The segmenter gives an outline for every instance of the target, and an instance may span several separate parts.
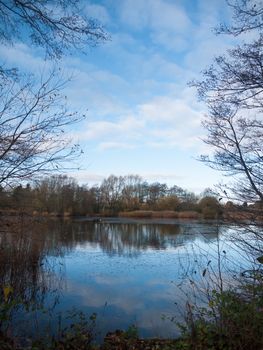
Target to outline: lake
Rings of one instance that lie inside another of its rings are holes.
[[[183,221],[168,219],[142,220],[107,218],[100,222],[80,218],[73,220],[52,220],[46,221],[39,219],[39,223],[29,223],[25,220],[16,230],[4,232],[0,237],[1,261],[0,277],[2,286],[8,285],[12,286],[14,294],[24,299],[29,307],[33,302],[43,306],[43,311],[35,310],[25,314],[21,308],[14,314],[12,332],[20,334],[51,332],[55,333],[58,327],[69,323],[68,310],[79,310],[88,315],[96,313],[96,328],[97,340],[101,340],[108,331],[127,328],[132,325],[138,327],[140,337],[177,337],[179,333],[175,323],[169,319],[175,316],[179,322],[183,320],[185,303],[188,298],[204,303],[202,292],[208,285],[218,281],[218,269],[224,277],[234,273],[238,274],[245,255],[229,239],[229,229],[211,222]],[[198,293],[194,290],[195,282],[200,286]]]

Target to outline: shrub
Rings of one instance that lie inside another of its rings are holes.
[[[259,350],[263,348],[263,317],[262,306],[263,300],[262,296],[262,286],[258,286],[261,292],[249,298],[244,291],[232,291],[218,292],[213,290],[208,307],[196,308],[194,305],[189,307],[186,319],[187,323],[187,327],[185,330],[185,345],[187,345],[187,349],[205,349],[210,350],[214,349],[223,350]],[[247,284],[246,288],[247,290],[251,287]]]
[[[222,210],[220,204],[216,198],[214,197],[209,196],[205,196],[199,201],[198,206],[199,210],[202,214],[204,219],[216,219],[222,212]]]
[[[159,198],[155,206],[155,209],[158,210],[165,210],[174,211],[178,209],[180,202],[180,201],[177,196],[173,195],[169,196]]]

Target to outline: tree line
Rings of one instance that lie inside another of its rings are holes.
[[[60,215],[84,215],[91,214],[114,215],[124,211],[146,210],[165,211],[197,211],[213,218],[220,208],[220,203],[214,195],[212,191],[208,189],[198,196],[194,193],[175,185],[170,187],[167,184],[158,182],[150,183],[137,175],[118,176],[112,175],[104,179],[100,185],[95,185],[91,186],[78,184],[75,179],[66,175],[53,175],[31,183],[24,186],[21,184],[9,190],[5,188],[0,188],[0,208],[2,211],[7,210],[12,210],[32,213]]]

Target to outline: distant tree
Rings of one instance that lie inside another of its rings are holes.
[[[217,198],[210,196],[206,196],[202,198],[201,199],[198,203],[198,207],[202,214],[205,219],[217,219],[222,213],[222,209],[218,200],[217,199]]]
[[[170,188],[169,187],[168,193],[169,195],[173,195],[177,196],[177,197],[182,199],[185,195],[185,190],[182,188],[178,186],[175,185],[173,186]]]
[[[235,209],[236,206],[235,205],[232,201],[227,201],[224,206],[225,208],[226,209],[231,210]]]
[[[120,211],[122,208],[122,193],[124,186],[124,180],[122,176],[119,177],[114,175],[110,175],[108,178],[104,179],[100,187],[102,202],[103,207],[105,211],[116,212]]]
[[[74,194],[73,209],[72,214],[75,215],[84,215],[88,214],[99,213],[100,209],[99,206],[98,189],[95,187],[88,188],[88,186],[84,185],[82,186],[77,186],[76,189],[75,196]]]
[[[169,195],[164,197],[163,197],[159,199],[158,200],[156,204],[156,209],[159,210],[170,210],[174,211],[178,210],[178,209],[180,205],[180,201],[178,197],[174,195]]]
[[[52,175],[52,176],[44,178],[38,181],[36,181],[34,187],[36,203],[37,203],[36,208],[37,209],[42,212],[54,213],[62,215],[66,213],[71,215],[73,212],[73,208],[77,207],[76,201],[80,199],[76,197],[79,187],[74,179],[65,175]]]
[[[122,200],[124,209],[133,210],[139,209],[141,200],[141,196],[142,190],[143,180],[140,176],[136,175],[128,175],[123,177],[124,183],[123,182],[122,196]]]
[[[201,193],[200,196],[201,198],[206,197],[217,197],[218,195],[218,193],[217,193],[212,189],[208,187],[209,188],[205,188]]]
[[[152,206],[156,204],[158,200],[166,195],[167,190],[167,186],[166,184],[162,184],[158,182],[157,182],[150,184],[148,187],[148,194],[147,203]]]

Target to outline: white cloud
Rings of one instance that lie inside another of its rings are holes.
[[[121,3],[121,7],[119,8],[120,12],[120,15],[122,22],[133,28],[138,30],[144,28],[147,24],[148,26],[149,18],[149,13],[147,10],[148,5],[148,1],[134,0],[123,0]]]
[[[104,6],[96,4],[87,4],[85,8],[85,11],[88,17],[94,18],[99,21],[105,25],[109,23],[110,22],[110,18],[109,14],[107,10]]]
[[[101,121],[95,122],[97,121],[88,122],[85,127],[87,131],[83,131],[78,134],[79,139],[86,140],[90,140],[95,139],[99,140],[104,139],[114,140],[119,139],[129,140],[130,139],[135,139],[141,135],[141,131],[144,126],[144,122],[136,118],[127,116],[126,117],[119,119],[115,121]]]
[[[96,120],[96,118],[91,118],[76,136],[82,142],[95,142],[100,151],[105,151],[111,149],[132,149],[146,147],[151,149],[158,148],[182,148],[180,149],[192,148],[195,152],[202,148],[200,136],[203,131],[201,128],[201,122],[204,112],[193,102],[191,103],[192,95],[183,91],[180,96],[161,96],[155,97],[148,101],[128,109],[116,117],[111,116],[111,120]]]
[[[143,104],[139,106],[140,114],[144,116],[144,118],[153,121],[162,123],[165,128],[165,122],[168,122],[177,125],[183,121],[183,124],[196,123],[197,120],[200,121],[200,112],[193,109],[184,100],[174,96],[158,96],[148,103]]]
[[[163,174],[161,173],[142,173],[141,176],[149,181],[167,181],[167,180],[176,182],[183,179],[183,176],[178,174],[168,173]]]
[[[180,35],[177,35],[172,32],[166,31],[157,31],[153,33],[151,37],[153,42],[160,44],[164,46],[168,49],[171,50],[178,52],[183,51],[187,49],[189,45],[187,39]]]
[[[180,51],[188,46],[185,37],[192,26],[192,24],[184,9],[177,4],[169,2],[165,0],[157,0],[153,1],[149,0],[124,0],[120,9],[120,15],[122,22],[126,24],[135,30],[140,31],[145,29],[149,30],[151,38],[153,43],[159,44],[169,49]]]
[[[12,45],[8,46],[0,45],[0,50],[1,62],[8,68],[13,67],[17,67],[25,72],[30,73],[42,73],[47,71],[53,67],[53,63],[50,61],[43,61],[43,59],[37,55],[35,51],[31,48],[25,44],[17,42]]]
[[[108,172],[97,174],[99,173],[94,173],[88,170],[80,170],[76,172],[71,172],[69,175],[77,179],[79,182],[84,183],[88,183],[89,185],[100,184],[103,180],[111,175],[112,174]],[[183,180],[184,180],[184,176],[183,176],[179,173],[159,173],[141,172],[140,176],[144,179],[150,182],[156,182],[156,181],[160,182],[165,181],[163,182],[177,183]],[[117,173],[116,175],[120,176],[124,176],[129,174],[127,172]]]
[[[199,108],[198,110],[195,105],[191,106],[189,95],[184,96],[183,93],[181,97],[165,96],[158,97],[144,104],[139,106],[138,116],[147,123],[148,133],[148,137],[145,141],[149,147],[190,148],[198,148],[201,142],[198,136],[201,132],[201,121],[204,112]]]
[[[68,60],[65,65],[65,69],[72,72],[73,77],[72,80],[65,90],[73,108],[80,109],[87,108],[90,112],[87,114],[98,113],[102,118],[111,113],[113,114],[123,112],[122,106],[122,102],[118,96],[118,91],[125,91],[129,90],[129,84],[123,78],[116,74],[112,73],[108,70],[104,69],[99,69],[95,65],[86,63],[77,60]]]
[[[176,32],[182,32],[186,30],[191,23],[186,13],[183,8],[179,7],[178,4],[173,3],[163,0],[154,0],[156,1],[148,0],[123,0],[121,4],[121,11],[120,15],[122,21],[137,30],[141,30],[145,27],[149,27],[153,29],[160,30],[172,30]]]
[[[117,150],[126,149],[135,149],[136,147],[136,145],[122,142],[104,142],[100,143],[98,148],[103,151],[111,149],[119,149]]]
[[[157,30],[165,30],[172,31],[176,33],[180,32],[181,33],[185,32],[192,25],[184,9],[179,6],[179,5],[174,3],[170,3],[164,0],[157,0],[153,2],[151,1],[148,2],[148,6],[151,16],[150,20],[151,26]]]
[[[101,174],[93,173],[91,171],[85,170],[78,170],[77,172],[73,172],[69,173],[69,175],[77,179],[79,182],[84,183],[88,183],[94,184],[102,182],[105,177],[105,176]]]

